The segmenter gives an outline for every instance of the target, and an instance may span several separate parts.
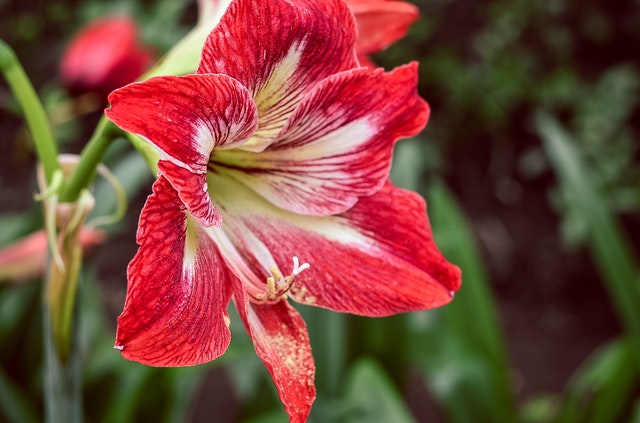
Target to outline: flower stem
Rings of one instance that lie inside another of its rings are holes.
[[[24,70],[19,62],[15,53],[4,41],[0,40],[0,69],[4,75],[24,114],[29,129],[32,135],[39,161],[42,163],[47,183],[50,183],[56,170],[60,169],[60,165],[57,159],[58,155],[57,149],[46,113],[35,91]]]
[[[45,356],[44,361],[45,422],[50,423],[80,423],[82,419],[82,391],[81,360],[79,352],[77,335],[79,331],[77,313],[78,307],[77,300],[74,305],[74,309],[71,326],[70,352],[64,360],[60,355],[57,350],[49,302],[44,303],[43,317],[44,321],[43,339]],[[56,265],[50,262],[50,266]]]
[[[79,197],[83,189],[88,188],[95,176],[97,168],[101,161],[107,148],[113,139],[116,128],[104,115],[99,122],[91,138],[83,150],[81,154],[79,162],[65,183],[60,194],[60,202],[75,202]]]

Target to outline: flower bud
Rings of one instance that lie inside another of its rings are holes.
[[[75,36],[64,53],[61,63],[59,72],[63,83],[73,93],[93,92],[104,95],[113,90],[134,81],[147,69],[151,62],[153,54],[148,48],[140,44],[137,38],[137,24],[127,16],[111,16],[92,21]]]

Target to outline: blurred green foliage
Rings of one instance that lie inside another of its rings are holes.
[[[640,72],[637,42],[640,38],[640,14],[637,1],[519,0],[456,1],[452,0],[418,0],[422,16],[406,38],[375,58],[387,68],[412,60],[420,61],[420,91],[432,106],[432,121],[420,138],[399,143],[391,180],[426,196],[437,242],[447,257],[463,269],[463,287],[454,302],[443,309],[384,319],[366,319],[299,307],[308,324],[317,365],[318,398],[309,421],[316,422],[609,422],[639,420],[638,285],[640,278],[635,250],[640,239],[640,168],[639,164]],[[520,187],[520,197],[540,188],[557,214],[558,244],[586,247],[624,333],[613,333],[558,391],[524,399],[518,391],[503,329],[487,252],[477,242],[472,218],[465,209],[482,189],[511,206],[518,203],[503,187]],[[108,164],[123,183],[133,205],[126,221],[109,228],[111,239],[85,268],[81,297],[86,421],[92,422],[174,422],[211,420],[207,403],[222,409],[215,421],[278,422],[286,420],[269,377],[234,318],[232,349],[213,364],[187,369],[155,369],[124,361],[113,348],[114,318],[122,304],[127,256],[121,258],[112,250],[126,243],[132,255],[137,215],[152,178],[138,155],[122,140],[109,153]],[[105,13],[126,12],[139,19],[145,40],[163,53],[196,23],[196,3],[167,0],[131,2],[0,0],[0,37],[12,44],[53,115],[69,100],[53,73],[66,42],[82,24]],[[38,280],[20,284],[0,283],[0,421],[17,422],[42,420],[40,287]],[[3,152],[25,148],[16,107],[4,85],[0,85],[0,105]],[[38,209],[0,216],[0,244],[4,245],[41,226]],[[96,112],[58,124],[55,132],[67,151],[78,151],[96,117]],[[96,214],[103,215],[115,208],[109,188],[98,182]],[[5,192],[14,183],[27,199],[32,193],[32,183],[10,179],[11,162],[0,175]],[[212,378],[221,378],[212,390],[206,382]],[[21,167],[34,165],[22,155]]]

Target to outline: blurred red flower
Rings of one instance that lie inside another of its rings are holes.
[[[45,269],[48,256],[48,249],[47,236],[45,230],[39,230],[0,249],[0,281],[4,281],[19,282],[44,276]],[[80,240],[85,251],[86,251],[99,244],[103,243],[106,238],[106,234],[102,230],[86,227],[81,231]]]
[[[74,37],[63,55],[60,67],[60,76],[65,86],[74,93],[94,92],[105,95],[109,92],[134,81],[147,69],[151,62],[153,57],[152,51],[140,43],[138,39],[138,28],[136,22],[126,16],[119,15],[101,18],[93,21],[86,26]]]
[[[362,66],[377,67],[369,60],[369,55],[381,52],[406,34],[410,25],[418,19],[419,12],[416,6],[407,2],[387,0],[346,0],[356,19],[358,34],[356,48],[359,60]]]

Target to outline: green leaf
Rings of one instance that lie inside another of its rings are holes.
[[[42,165],[47,185],[51,182],[54,173],[60,169],[57,146],[53,137],[50,123],[43,106],[32,84],[19,61],[14,51],[0,38],[0,69],[20,106],[24,115],[26,123],[31,133],[39,160]]]
[[[340,390],[343,377],[347,353],[347,347],[348,315],[313,307],[303,307],[298,308],[307,325],[316,365],[316,385],[319,395],[326,396],[336,396]]]
[[[285,412],[284,408],[280,407],[280,408],[270,411],[259,416],[248,419],[243,421],[243,423],[281,423],[286,421],[288,417]]]
[[[516,413],[508,375],[509,366],[495,306],[478,247],[459,207],[444,185],[438,183],[431,191],[429,197],[429,214],[432,220],[435,239],[444,255],[462,269],[463,285],[453,301],[439,311],[440,321],[435,332],[431,330],[430,342],[423,346],[419,359],[428,378],[427,382],[436,396],[440,398],[451,420],[455,422],[465,422],[482,416],[486,421],[514,421]]]
[[[352,423],[385,423],[392,422],[397,423],[414,422],[415,420],[406,406],[396,388],[379,364],[370,359],[361,359],[354,364],[348,377],[345,399],[347,410],[347,417],[345,421]]]
[[[29,404],[27,400],[22,394],[16,386],[14,386],[0,367],[0,421],[5,421],[15,423],[25,423],[38,422],[39,420],[36,415],[35,408],[32,404]]]
[[[426,383],[448,417],[447,421],[457,423],[471,423],[479,421],[496,422],[517,421],[512,402],[505,402],[504,394],[494,391],[500,387],[502,373],[507,369],[497,369],[467,340],[447,326],[445,330],[422,350],[421,368],[426,376]]]
[[[606,423],[618,420],[629,404],[634,396],[634,389],[638,381],[638,372],[635,365],[633,351],[629,343],[623,340],[616,340],[595,352],[581,367],[571,380],[565,394],[565,399],[560,408],[555,423]]]
[[[546,113],[541,112],[537,114],[536,127],[542,139],[544,147],[559,180],[560,188],[568,202],[570,212],[580,216],[582,220],[586,222],[591,251],[619,317],[623,321],[636,358],[636,364],[640,367],[640,293],[639,288],[640,272],[629,247],[629,243],[613,215],[595,189],[587,168],[583,165],[580,153],[575,147],[575,143],[569,134],[559,125],[557,121]]]
[[[163,417],[163,421],[167,423],[177,423],[184,422],[188,415],[196,393],[201,386],[205,375],[205,366],[196,366],[194,367],[171,369],[163,369],[167,379],[167,388],[169,400],[166,407]]]
[[[463,285],[451,304],[443,308],[443,312],[456,328],[487,354],[496,365],[506,368],[507,364],[506,354],[494,301],[492,297],[481,255],[470,229],[460,208],[451,194],[443,184],[436,184],[429,194],[429,214],[433,223],[434,236],[438,245],[445,256],[462,269]]]
[[[37,229],[42,226],[42,214],[40,209],[38,210],[33,209],[32,211],[26,213],[14,214],[4,214],[0,215],[0,227],[3,229],[0,232],[0,245],[6,245]]]

